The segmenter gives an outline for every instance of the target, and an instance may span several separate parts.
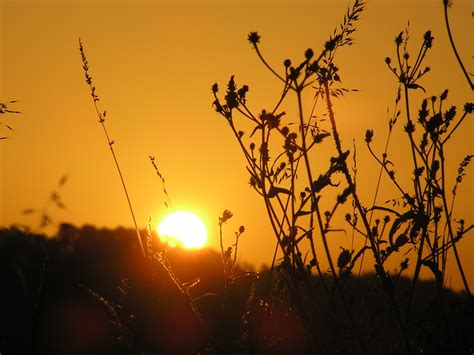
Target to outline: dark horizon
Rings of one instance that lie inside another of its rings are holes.
[[[135,347],[155,353],[190,353],[206,343],[206,337],[185,296],[178,289],[169,274],[159,263],[154,264],[148,259],[143,259],[137,246],[134,229],[101,230],[90,226],[79,229],[64,225],[60,234],[54,238],[44,238],[39,235],[25,233],[15,229],[0,229],[0,278],[5,292],[1,292],[0,351],[7,354],[35,351],[40,353],[121,354]],[[219,327],[218,295],[225,291],[221,256],[217,252],[207,249],[191,252],[178,249],[169,249],[167,257],[174,274],[185,284],[196,283],[190,291],[211,331]],[[413,309],[413,337],[422,337],[429,349],[440,345],[473,346],[474,342],[468,300],[464,295],[444,289],[445,303],[451,307],[449,324],[456,329],[456,337],[442,337],[428,347],[430,336],[416,320],[428,317],[434,322],[443,321],[443,312],[428,301],[436,299],[436,284],[431,281],[420,281]],[[386,320],[389,311],[385,302],[380,282],[372,275],[366,274],[359,278],[346,278],[344,282],[347,292],[358,298],[366,292],[367,301],[359,310],[361,319],[360,331],[372,333],[372,346],[376,349],[383,349],[386,338],[392,331]],[[240,339],[242,330],[242,315],[248,313],[247,325],[256,333],[258,326],[258,302],[249,310],[249,302],[264,295],[269,275],[269,268],[259,271],[260,278],[251,273],[233,282],[226,332],[226,343],[230,344]],[[287,334],[278,351],[301,349],[301,336],[296,325],[287,327],[298,320],[281,304],[279,319],[268,331],[276,337]],[[320,332],[326,333],[328,345],[346,331],[335,324],[328,328],[328,321],[322,313],[314,323]],[[319,307],[337,309],[337,298],[328,298],[318,277],[314,277],[312,283],[319,300]],[[403,276],[394,280],[398,299],[406,299],[411,282]],[[179,336],[171,324],[179,324]],[[239,272],[249,271],[238,267]],[[247,341],[256,342],[250,336]]]

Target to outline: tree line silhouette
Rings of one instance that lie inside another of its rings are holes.
[[[2,288],[0,295],[0,346],[1,354],[160,354],[209,353],[208,342],[221,326],[221,300],[224,284],[223,267],[220,253],[210,249],[194,251],[170,249],[165,252],[174,272],[182,281],[195,284],[190,292],[201,312],[208,328],[203,329],[183,294],[177,289],[167,271],[162,266],[142,257],[133,228],[101,229],[88,225],[78,228],[69,224],[61,224],[55,237],[48,237],[12,228],[0,229],[0,277]],[[227,353],[258,353],[279,354],[304,352],[304,334],[299,316],[285,297],[285,288],[290,286],[283,277],[273,286],[274,302],[270,305],[263,302],[270,271],[264,268],[259,271],[260,278],[243,277],[233,282],[229,295],[229,305],[224,322],[223,343]],[[467,352],[474,347],[472,314],[465,296],[446,289],[440,296],[434,282],[424,281],[420,285],[413,308],[415,312],[410,325],[410,337],[428,353]],[[379,281],[370,274],[358,279],[349,277],[342,287],[356,300],[365,292],[366,302],[358,309],[360,320],[359,329],[374,350],[390,353],[390,339],[394,324]],[[318,333],[325,342],[322,346],[327,353],[336,353],[348,348],[351,337],[340,301],[334,295],[334,284],[330,296],[322,289],[320,277],[311,278],[316,295],[303,295],[303,301],[320,310],[310,314],[314,332]],[[399,278],[396,287],[396,296],[400,302],[407,298],[410,285],[409,279]],[[166,250],[154,234],[152,241],[154,250]],[[263,318],[271,305],[271,320]]]

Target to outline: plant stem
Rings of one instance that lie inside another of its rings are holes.
[[[449,1],[445,0],[443,1],[444,5],[444,17],[448,35],[453,51],[459,64],[468,83],[472,91],[473,89],[474,91],[474,86],[468,72],[467,71],[459,55],[452,36],[448,17],[448,2]]]
[[[313,181],[310,163],[306,146],[306,141],[304,131],[304,119],[301,94],[301,90],[300,89],[296,91],[298,104],[298,109],[300,129],[302,136],[302,150],[307,174],[311,188],[311,200],[312,206],[315,206],[315,211],[325,251],[336,288],[340,296],[357,337],[362,350],[367,354],[367,350],[365,345],[358,333],[357,328],[352,313],[342,290],[336,270],[332,259],[327,241],[324,225],[319,207],[316,201],[315,194],[312,189]],[[314,253],[314,258],[317,258]],[[340,143],[339,145],[339,151],[340,149]],[[331,117],[331,112],[329,114]]]
[[[124,179],[117,157],[114,150],[112,146],[113,144],[110,139],[105,126],[104,122],[101,122],[109,146],[121,181],[130,211],[134,225],[137,238],[140,248],[142,254],[145,258],[146,255],[143,244],[135,216],[131,201]],[[100,115],[99,111],[97,107],[96,103],[94,103],[97,113]]]
[[[223,245],[222,223],[223,222],[219,221],[219,238],[220,242],[221,254],[223,264],[224,272],[224,297],[220,322],[218,341],[218,351],[223,354],[223,340],[224,334],[225,316],[227,305],[229,281],[227,266],[227,261]]]
[[[399,309],[393,293],[393,287],[389,278],[385,271],[373,236],[370,227],[365,211],[362,207],[357,194],[353,188],[352,194],[355,204],[361,216],[371,247],[378,271],[377,273],[381,279],[384,290],[391,303],[391,304],[396,316],[398,324],[400,328],[406,349],[408,354],[411,354],[410,346],[404,325],[401,318]],[[323,83],[324,86],[327,108],[332,128],[332,131],[338,155],[342,157],[343,153],[339,136],[336,124],[335,117],[330,96],[329,84],[326,79]],[[343,173],[349,186],[353,186],[352,179],[345,161],[343,161]]]
[[[99,119],[99,123],[100,123],[103,129],[107,142],[112,154],[114,162],[120,178],[122,186],[124,190],[127,201],[133,221],[137,237],[142,255],[146,258],[146,255],[141,237],[136,220],[132,205],[124,179],[117,157],[113,148],[114,143],[110,138],[107,130],[105,124],[105,119],[106,111],[102,114],[99,109],[97,103],[99,99],[95,93],[95,88],[92,83],[92,78],[89,74],[88,69],[89,71],[88,63],[82,43],[79,38],[79,45],[80,53],[82,58],[84,73],[85,73],[86,81],[90,89],[96,113]]]
[[[474,309],[474,298],[470,290],[468,282],[465,275],[459,255],[457,250],[456,243],[454,239],[454,234],[452,229],[451,216],[449,213],[449,206],[445,195],[443,192],[442,197],[443,205],[443,209],[445,213],[448,230],[448,234],[450,238],[452,245],[453,251],[456,261],[463,283],[466,292],[469,299],[471,303],[472,308]],[[443,146],[441,146],[439,155],[441,160],[441,172],[442,176],[441,181],[442,185],[441,187],[442,191],[445,191],[445,161],[443,149]]]
[[[413,126],[410,113],[409,101],[409,97],[408,93],[409,91],[408,86],[404,83],[404,91],[405,101],[407,120],[407,124]],[[416,156],[416,146],[414,141],[412,132],[407,129],[408,137],[409,135],[410,144],[414,166],[416,171],[418,168],[418,164]],[[420,184],[419,177],[416,173],[415,176],[415,194],[418,204],[419,208],[422,208],[422,201]]]

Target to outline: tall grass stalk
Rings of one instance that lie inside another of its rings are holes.
[[[139,243],[141,253],[145,257],[146,255],[140,233],[135,216],[131,201],[125,182],[117,157],[113,146],[115,142],[111,140],[109,135],[105,124],[106,116],[106,112],[104,109],[103,113],[99,108],[98,104],[99,98],[96,93],[96,89],[93,83],[91,75],[89,73],[89,68],[88,63],[83,46],[80,38],[79,40],[79,48],[82,60],[84,73],[86,82],[90,89],[91,96],[93,100],[95,110],[105,135],[107,144],[109,147],[121,182],[126,198],[135,228],[138,243]]]

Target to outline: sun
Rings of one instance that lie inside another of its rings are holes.
[[[158,235],[161,241],[172,247],[180,246],[189,249],[198,249],[203,248],[207,240],[207,230],[205,224],[199,217],[192,213],[183,211],[174,212],[166,216],[160,223],[157,229]]]

